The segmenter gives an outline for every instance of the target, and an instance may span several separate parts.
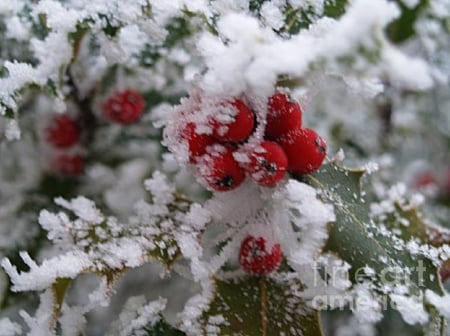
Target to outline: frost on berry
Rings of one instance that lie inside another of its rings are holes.
[[[145,101],[141,94],[137,90],[127,89],[125,90],[116,92],[111,95],[102,105],[102,111],[104,116],[111,121],[121,124],[129,124],[133,123],[139,119],[142,114],[144,110],[145,105]]]
[[[57,148],[68,148],[76,144],[79,140],[79,128],[76,122],[73,118],[68,115],[58,115],[53,117],[48,126],[44,130],[44,134],[46,141],[52,145]]]
[[[251,152],[250,156],[250,161],[247,170],[253,180],[254,180],[259,184],[265,186],[273,186],[282,180],[287,170],[288,160],[281,146],[273,142],[268,141],[264,141]]]
[[[264,237],[256,237],[249,235],[242,242],[239,253],[239,264],[249,273],[259,275],[266,275],[271,273],[279,267],[282,257],[280,245],[276,243],[270,246]]]
[[[216,139],[223,142],[233,142],[235,143],[245,141],[250,135],[254,127],[254,115],[247,105],[240,99],[236,99],[230,103],[231,102],[225,102],[220,104],[223,108],[222,113],[213,117],[212,124],[213,134]]]
[[[198,173],[205,182],[207,187],[213,190],[220,191],[228,191],[236,188],[245,180],[245,172],[235,159],[233,155],[234,152],[232,148],[228,147],[224,147],[218,151],[205,156],[203,158],[198,164]]]
[[[213,137],[209,135],[205,134],[199,134],[196,130],[196,125],[190,121],[181,132],[181,141],[186,141],[188,146],[189,160],[190,163],[194,163],[198,158],[202,156],[207,152],[207,148],[215,143],[215,141]]]

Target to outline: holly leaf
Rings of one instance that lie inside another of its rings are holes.
[[[208,331],[214,330],[215,335],[235,335],[260,336],[289,334],[290,335],[317,336],[322,335],[319,318],[319,313],[306,305],[305,301],[294,294],[297,285],[291,281],[270,279],[263,277],[244,277],[239,279],[227,280],[215,280],[215,287],[214,296],[208,309],[201,317],[200,323],[204,334],[208,336]]]
[[[361,180],[365,173],[365,170],[350,170],[333,163],[325,165],[315,173],[304,177],[306,181],[321,191],[321,198],[326,202],[333,203],[337,221],[331,226],[329,238],[324,250],[336,253],[352,266],[350,277],[353,282],[358,282],[357,272],[368,266],[373,269],[375,274],[373,281],[377,289],[383,292],[390,289],[385,286],[396,284],[393,278],[399,275],[392,272],[401,272],[402,278],[414,293],[427,289],[431,289],[437,293],[444,293],[438,278],[438,271],[431,261],[424,257],[412,254],[406,246],[405,235],[399,236],[390,230],[386,223],[376,223],[369,215],[369,205],[361,191]],[[421,234],[417,223],[412,225],[408,235],[412,237]]]
[[[419,1],[416,6],[411,8],[407,6],[401,1],[396,1],[396,3],[399,7],[401,11],[401,15],[395,20],[387,27],[387,34],[391,41],[396,43],[400,43],[405,41],[411,37],[415,35],[415,24],[421,13],[428,5],[428,1],[424,0]]]

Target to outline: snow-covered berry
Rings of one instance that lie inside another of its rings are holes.
[[[228,191],[236,188],[245,180],[245,173],[233,156],[233,149],[228,147],[227,146],[223,152],[216,152],[210,155],[206,155],[198,165],[200,174],[206,182],[207,186],[212,189],[218,191]]]
[[[80,133],[79,128],[77,122],[73,118],[68,115],[64,114],[65,115],[57,115],[53,117],[49,125],[45,128],[44,133],[45,138],[48,143],[57,148],[63,149],[64,148],[68,148],[76,144],[79,140]]]
[[[239,253],[239,262],[242,268],[250,274],[259,275],[266,275],[271,273],[279,267],[282,259],[282,255],[280,245],[276,243],[271,245],[269,245],[265,237],[257,237],[249,235],[242,241]]]
[[[274,186],[281,180],[282,180],[286,172],[288,164],[288,159],[281,146],[274,142],[268,141],[264,141],[257,147],[253,151],[250,155],[250,163],[247,168],[247,170],[253,180],[259,184],[265,186]]]
[[[279,143],[285,152],[288,159],[288,170],[294,173],[307,174],[315,171],[322,165],[327,153],[327,146],[325,140],[316,133],[313,129],[305,128],[292,132],[281,138],[280,137]]]
[[[302,127],[302,112],[300,106],[297,102],[290,101],[288,96],[285,93],[277,92],[269,98],[268,102],[267,121],[265,132],[265,137],[271,140],[275,140],[289,133]]]
[[[145,102],[142,96],[137,90],[127,89],[119,92],[116,92],[105,101],[102,106],[103,113],[105,117],[111,121],[121,124],[130,124],[136,121],[142,114],[144,110]]]
[[[231,118],[233,121],[225,120],[219,120],[216,118],[212,121],[213,135],[218,141],[236,143],[244,141],[249,137],[253,130],[255,124],[254,115],[248,106],[240,99],[235,99],[230,103],[224,104],[224,109],[233,109],[232,113],[225,113],[226,118]]]
[[[190,163],[194,163],[198,158],[206,153],[207,148],[215,143],[215,139],[209,135],[205,134],[198,134],[196,131],[196,127],[194,123],[187,123],[181,132],[181,137],[188,143],[189,161]]]
[[[61,153],[54,158],[52,164],[52,170],[56,173],[64,176],[68,176],[75,177],[79,175],[83,172],[84,168],[84,161],[80,154],[75,154]]]

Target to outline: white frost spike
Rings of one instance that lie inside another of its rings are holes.
[[[324,203],[319,200],[315,189],[303,183],[290,179],[285,188],[274,194],[274,199],[277,204],[274,207],[274,223],[280,223],[278,230],[282,249],[293,266],[302,274],[304,270],[303,267],[310,266],[313,264],[328,236],[327,228],[327,224],[335,220],[335,214],[332,206]]]
[[[105,219],[101,212],[96,207],[94,202],[82,196],[78,196],[78,197],[69,201],[59,197],[55,199],[55,203],[71,211],[81,219],[85,220],[87,222],[94,224],[98,224],[102,223]]]
[[[36,312],[34,317],[30,316],[26,311],[22,310],[19,313],[24,320],[27,325],[29,329],[27,336],[51,336],[55,335],[52,324],[53,324],[53,310],[55,302],[54,301],[54,297],[51,289],[47,289],[44,293],[40,295],[40,303],[39,307]]]
[[[175,186],[169,184],[165,175],[159,171],[155,171],[151,179],[146,180],[144,183],[145,189],[151,193],[153,198],[153,203],[157,205],[166,205],[174,201]]]
[[[99,286],[93,292],[89,294],[89,303],[84,309],[85,312],[88,312],[98,307],[106,307],[109,305],[110,299],[113,293],[112,283],[108,281],[106,277],[102,277]]]
[[[363,323],[375,323],[379,321],[383,318],[382,309],[380,302],[375,296],[375,295],[370,289],[371,284],[367,282],[363,282],[363,283],[356,285],[352,292],[355,296],[354,300],[355,304],[351,307],[353,313],[358,320]]]
[[[207,224],[211,221],[211,216],[212,216],[210,212],[199,204],[197,203],[193,203],[185,216],[185,223],[197,231],[203,230]]]
[[[7,318],[4,318],[0,319],[0,336],[17,336],[22,335],[22,329],[20,325],[11,321],[11,320]]]
[[[87,321],[84,315],[84,310],[80,307],[76,306],[74,307],[70,307],[64,303],[62,309],[62,314],[59,319],[59,321],[62,333],[62,336],[77,336],[82,335],[86,325]]]
[[[40,212],[39,216],[38,221],[42,228],[46,230],[48,239],[53,240],[65,238],[69,234],[69,230],[72,225],[69,218],[66,214],[61,212],[57,214],[52,213],[45,209]]]
[[[202,329],[198,321],[204,311],[206,311],[209,306],[211,301],[214,296],[214,287],[213,282],[209,279],[204,279],[201,283],[202,288],[202,292],[196,295],[189,299],[185,305],[183,312],[179,314],[181,321],[181,329],[189,336],[197,336],[202,334]]]
[[[208,210],[212,215],[213,219],[219,222],[236,223],[244,223],[249,218],[255,217],[265,203],[263,199],[263,190],[253,183],[244,182],[240,187],[225,193],[215,193],[213,197],[205,203],[204,208]]]
[[[395,308],[399,311],[402,316],[403,320],[407,323],[412,325],[417,323],[421,324],[425,324],[429,320],[429,316],[424,307],[423,299],[422,297],[408,296],[396,294],[391,294],[389,297],[395,305]]]
[[[5,135],[7,139],[11,141],[14,140],[19,140],[21,137],[21,132],[18,124],[16,120],[12,119],[14,120],[8,120],[6,127]]]
[[[125,305],[123,310],[119,317],[119,320],[115,323],[113,332],[109,335],[114,336],[144,336],[148,334],[143,328],[154,326],[160,319],[159,314],[166,308],[167,300],[161,297],[157,300],[147,303],[145,296],[137,296],[129,298]]]
[[[437,308],[440,313],[441,314],[447,318],[447,319],[450,318],[450,295],[445,293],[442,297],[429,289],[425,291],[425,296],[427,301]]]
[[[20,254],[24,261],[31,269],[27,272],[18,272],[16,267],[12,265],[9,259],[3,259],[1,265],[9,276],[13,285],[12,290],[17,292],[21,291],[42,290],[49,287],[55,282],[57,278],[74,278],[84,270],[92,266],[92,263],[88,256],[84,253],[74,251],[45,260],[41,265],[37,265],[31,258],[28,253],[24,252]]]

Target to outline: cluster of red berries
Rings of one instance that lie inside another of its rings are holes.
[[[136,122],[141,116],[144,110],[145,105],[145,101],[141,94],[138,91],[130,89],[126,89],[122,91],[116,92],[107,99],[106,99],[102,105],[102,110],[104,117],[113,122],[126,125]]]
[[[51,160],[51,168],[57,173],[66,176],[77,176],[84,170],[84,162],[82,156],[71,149],[80,142],[80,129],[76,120],[67,114],[57,115],[52,118],[49,124],[44,130],[44,135],[46,142],[56,150]]]
[[[239,255],[239,263],[244,270],[250,274],[260,276],[269,274],[276,270],[281,265],[282,255],[280,245],[276,243],[270,246],[264,237],[256,237],[248,234],[241,244]]]
[[[232,120],[222,121],[213,118],[208,122],[212,130],[211,134],[202,133],[198,132],[196,124],[192,121],[182,126],[181,137],[188,144],[189,162],[200,166],[198,170],[202,178],[211,189],[218,191],[227,191],[238,187],[244,180],[246,175],[251,177],[258,185],[272,187],[282,180],[288,170],[293,173],[305,174],[313,172],[320,167],[326,155],[327,149],[326,143],[314,130],[307,128],[302,128],[302,112],[299,104],[289,99],[288,95],[282,92],[277,92],[267,100],[267,121],[263,140],[256,146],[249,147],[246,140],[251,136],[258,122],[256,115],[243,100],[239,99],[223,103],[224,108],[234,109]],[[236,153],[245,154],[248,160],[236,160]],[[209,150],[212,146],[217,144],[222,145],[218,150]]]
[[[54,116],[44,130],[44,139],[53,149],[50,165],[53,172],[65,176],[77,176],[81,174],[84,169],[84,158],[73,148],[80,144],[80,127],[76,120],[68,114]],[[113,122],[126,125],[137,121],[144,111],[145,103],[144,99],[139,92],[131,89],[124,89],[126,90],[116,92],[106,99],[102,105],[102,114],[109,120]]]

